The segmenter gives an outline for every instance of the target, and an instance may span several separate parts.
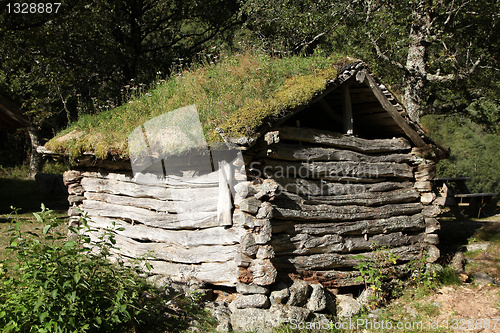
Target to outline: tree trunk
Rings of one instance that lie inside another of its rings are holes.
[[[420,1],[413,10],[412,15],[413,19],[413,23],[410,34],[410,43],[405,67],[406,69],[403,84],[403,101],[409,116],[414,122],[419,122],[426,78],[426,63],[427,47],[425,38],[430,24],[429,17],[426,12],[425,7],[425,1]]]
[[[33,179],[37,173],[41,171],[42,166],[43,162],[42,158],[42,154],[37,152],[37,147],[41,145],[39,136],[40,134],[38,128],[32,126],[28,128],[28,132],[30,137],[31,143],[31,152],[29,172],[28,177]]]

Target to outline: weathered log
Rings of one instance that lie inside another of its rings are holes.
[[[195,279],[210,284],[232,287],[236,287],[237,279],[238,267],[234,261],[230,261],[218,263],[186,264],[182,264],[156,260],[147,260],[152,266],[151,274],[156,274],[169,275],[174,281],[185,282]]]
[[[276,267],[290,267],[290,264],[298,270],[322,270],[344,268],[352,268],[359,264],[365,258],[372,259],[376,259],[376,253],[372,252],[364,252],[366,253],[354,254],[341,254],[333,253],[315,254],[304,256],[276,256],[274,260]],[[398,263],[417,259],[422,255],[422,246],[418,244],[416,245],[404,246],[390,249],[386,251],[393,253]]]
[[[105,229],[112,229],[115,233],[128,238],[144,242],[160,242],[168,244],[176,244],[185,248],[201,246],[222,245],[227,245],[238,244],[243,236],[247,231],[242,227],[234,227],[230,228],[218,227],[196,230],[169,230],[158,228],[152,228],[142,224],[131,224],[122,220],[113,219],[102,217],[90,216],[90,221],[88,222],[91,227]],[[123,230],[117,230],[117,227],[123,227]]]
[[[295,235],[285,234],[277,234],[272,237],[271,244],[275,251],[276,255],[293,254],[305,255],[306,254],[331,253],[348,253],[356,251],[368,251],[383,246],[392,247],[396,247],[415,244],[424,240],[427,234],[423,233],[414,235],[410,235],[400,232],[374,235],[369,237],[342,237],[336,234],[317,236],[306,234],[299,234]]]
[[[68,186],[68,194],[73,195],[77,195],[82,196],[85,191],[85,189],[79,184],[81,183],[73,183],[69,185]]]
[[[347,235],[369,235],[402,231],[405,232],[418,232],[423,230],[427,227],[423,217],[420,213],[410,216],[397,216],[383,219],[365,220],[353,222],[315,223],[295,223],[291,221],[284,222],[282,221],[272,220],[273,234],[280,233],[298,234],[303,233],[313,235],[326,235],[330,234]]]
[[[90,216],[98,216],[128,220],[145,224],[149,226],[167,229],[193,229],[214,227],[219,225],[216,212],[200,212],[172,214],[156,212],[141,208],[128,206],[123,206],[99,201],[89,200],[85,200],[82,205],[82,209]]]
[[[68,195],[68,201],[70,205],[72,205],[82,203],[85,198],[84,196],[74,195]]]
[[[194,190],[190,188],[171,188],[166,186],[156,185],[144,185],[128,182],[124,182],[111,179],[87,178],[83,178],[81,183],[87,193],[88,192],[106,193],[120,195],[145,198],[154,198],[162,200],[168,200],[191,201],[209,197],[217,197],[218,191],[218,187],[200,188]]]
[[[418,201],[420,194],[414,189],[408,188],[386,192],[379,193],[369,192],[347,195],[332,195],[318,196],[309,198],[287,193],[282,193],[295,201],[298,201],[302,199],[304,204],[313,205],[325,204],[339,206],[357,205],[370,206],[377,206],[395,203],[404,203]]]
[[[64,185],[68,186],[72,184],[79,183],[82,178],[82,176],[81,172],[73,170],[68,170],[63,173],[63,179]]]
[[[306,221],[347,221],[369,219],[376,219],[387,218],[392,216],[409,215],[419,213],[423,207],[421,203],[390,204],[378,207],[350,206],[313,205],[307,205],[298,203],[293,201],[287,202],[282,197],[278,197],[276,201],[273,205],[273,217],[277,219],[308,220]]]
[[[208,174],[192,177],[182,177],[171,175],[169,175],[165,178],[157,178],[158,184],[165,185],[171,187],[188,187],[192,188],[203,187],[218,187],[218,172],[213,172]],[[103,171],[97,172],[88,172],[90,171],[82,173],[85,178],[97,178],[114,180],[126,182],[143,184],[156,175],[153,175],[138,173],[135,176],[131,173],[116,173]]]
[[[306,128],[284,127],[280,127],[279,134],[280,139],[292,140],[297,141],[321,144],[370,153],[385,152],[391,152],[407,150],[411,148],[410,142],[402,138],[384,139],[364,139],[332,132]]]
[[[436,169],[435,164],[424,164],[418,166],[416,171],[415,174],[415,179],[418,181],[428,181],[433,179],[436,175]]]
[[[328,195],[346,195],[357,194],[367,192],[382,192],[413,187],[413,183],[405,181],[406,182],[384,182],[364,184],[362,183],[347,183],[333,182],[325,180],[313,180],[298,178],[278,178],[274,180],[280,185],[279,191],[283,191],[307,196]]]
[[[152,242],[150,243],[141,242],[119,235],[115,235],[116,247],[115,251],[124,256],[137,259],[144,258],[156,260],[161,260],[178,263],[193,264],[197,264],[213,262],[224,262],[234,260],[239,249],[239,245],[231,245],[225,246],[221,245],[201,246],[192,247],[188,249],[175,244],[161,243]],[[89,233],[93,241],[99,241],[98,237],[100,233]]]
[[[160,212],[181,213],[192,212],[217,212],[217,197],[212,197],[204,198],[194,201],[178,201],[162,200],[151,198],[143,198],[141,197],[137,198],[128,196],[105,193],[85,192],[84,197],[89,200],[98,201],[117,205],[134,207],[157,211]]]
[[[275,179],[280,178],[292,178],[297,177],[315,179],[340,179],[344,177],[351,177],[363,179],[375,179],[387,177],[394,178],[403,178],[408,179],[413,178],[413,173],[412,169],[408,164],[400,163],[391,163],[387,162],[381,163],[355,162],[348,161],[340,162],[297,162],[281,161],[269,159],[265,159],[265,166],[263,170],[265,174],[270,176]]]
[[[385,162],[406,163],[411,161],[411,154],[392,153],[386,154],[369,155],[344,149],[328,148],[281,143],[270,146],[262,157],[266,156],[275,159],[293,161],[344,161],[363,162],[376,163]]]

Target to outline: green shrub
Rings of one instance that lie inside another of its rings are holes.
[[[159,310],[141,298],[141,293],[148,288],[144,280],[137,275],[135,269],[120,261],[114,263],[110,261],[111,255],[110,250],[115,242],[112,232],[103,232],[96,246],[92,251],[88,245],[91,241],[88,232],[92,232],[84,217],[80,220],[82,227],[69,227],[70,235],[67,234],[67,229],[60,220],[51,217],[51,212],[42,205],[42,212],[33,214],[43,226],[34,231],[22,231],[20,222],[14,217],[9,231],[10,241],[8,249],[12,252],[10,258],[0,261],[0,326],[3,332],[125,332],[133,327],[158,315]]]

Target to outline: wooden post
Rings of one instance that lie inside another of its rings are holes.
[[[345,134],[350,135],[354,134],[353,133],[353,123],[352,106],[351,102],[349,85],[347,84],[343,84],[342,87],[342,93],[343,99],[342,97],[343,105],[343,125]]]

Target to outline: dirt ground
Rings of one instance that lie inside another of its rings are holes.
[[[476,242],[490,242],[488,250],[470,253],[464,252],[467,262],[465,266],[465,272],[471,279],[462,286],[443,286],[433,295],[425,301],[429,304],[434,304],[439,310],[439,314],[436,318],[440,328],[447,328],[456,332],[500,332],[500,285],[493,282],[482,284],[473,282],[474,275],[478,273],[486,273],[498,282],[500,278],[500,214],[485,219],[461,221],[452,221],[448,224],[442,223],[441,239],[443,237],[445,251],[450,250],[449,255],[458,250],[464,250],[464,245]]]
[[[480,286],[466,286],[447,286],[443,287],[427,300],[428,303],[436,305],[440,309],[440,314],[431,321],[438,322],[440,328],[447,328],[457,332],[463,331],[472,332],[500,332],[500,314],[498,310],[499,294],[499,287],[486,285]]]

